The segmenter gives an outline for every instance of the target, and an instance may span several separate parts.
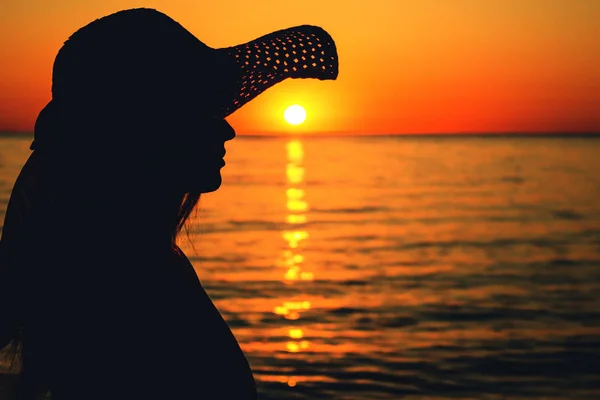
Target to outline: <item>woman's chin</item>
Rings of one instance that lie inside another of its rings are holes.
[[[202,165],[194,169],[183,167],[183,171],[179,172],[178,180],[179,180],[178,186],[183,189],[185,193],[206,193],[213,192],[220,188],[222,181],[221,171],[222,165],[217,166],[213,164],[214,165]]]
[[[222,183],[222,178],[220,174],[215,175],[217,176],[211,177],[211,179],[205,179],[200,182],[197,188],[196,192],[207,193],[213,192],[219,189]]]

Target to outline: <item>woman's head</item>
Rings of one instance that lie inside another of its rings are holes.
[[[219,55],[166,15],[150,10],[136,12],[132,10],[97,20],[79,30],[69,38],[57,55],[54,66],[52,91],[53,99],[40,116],[36,129],[35,148],[49,149],[62,161],[76,162],[77,167],[83,171],[100,167],[102,176],[127,177],[132,187],[136,184],[146,185],[149,179],[155,188],[161,181],[182,192],[206,192],[218,189],[225,141],[234,138],[233,130],[225,120],[223,108],[219,109],[224,97],[232,97],[241,77],[234,60]]]
[[[338,71],[336,47],[330,36],[319,27],[301,26],[275,32],[238,46],[219,49],[210,48],[170,17],[152,9],[134,9],[118,12],[94,21],[74,33],[59,51],[54,64],[52,88],[53,99],[41,114],[36,125],[34,148],[45,148],[68,154],[79,154],[84,148],[87,160],[92,160],[96,152],[119,160],[124,153],[129,161],[147,162],[141,158],[151,156],[152,164],[182,159],[179,150],[194,150],[198,161],[203,150],[222,152],[223,141],[233,136],[224,122],[225,117],[275,84],[287,78],[336,79]]]

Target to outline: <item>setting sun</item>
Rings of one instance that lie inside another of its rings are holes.
[[[284,118],[289,124],[294,125],[298,125],[303,123],[306,119],[307,114],[305,109],[299,105],[292,105],[287,107],[284,113]]]

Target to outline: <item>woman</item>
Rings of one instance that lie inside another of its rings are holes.
[[[53,399],[256,399],[254,380],[248,363],[230,330],[204,290],[188,260],[174,242],[202,193],[214,191],[220,186],[225,143],[236,135],[224,118],[269,87],[286,78],[337,78],[337,55],[333,39],[319,27],[303,26],[275,32],[240,46],[212,50],[168,16],[151,9],[124,10],[92,22],[72,35],[57,54],[53,70],[52,99],[37,118],[32,154],[19,175],[8,206],[0,249],[1,297],[0,346],[16,348],[20,369],[18,399],[38,399],[50,390]]]

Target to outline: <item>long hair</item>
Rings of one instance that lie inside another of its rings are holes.
[[[29,370],[36,370],[36,365],[45,362],[43,354],[37,354],[28,349],[26,337],[29,329],[27,319],[23,317],[24,310],[22,294],[27,292],[26,260],[22,256],[27,253],[34,239],[30,236],[31,228],[35,229],[36,217],[52,199],[52,194],[44,178],[43,162],[38,151],[33,151],[23,167],[14,185],[7,207],[0,245],[0,368],[14,377],[18,388],[18,398],[24,400],[41,399],[49,389],[46,377],[38,376]],[[200,198],[200,193],[187,193],[183,196],[171,236],[172,248],[177,249],[176,241]]]
[[[23,364],[23,340],[25,329],[24,306],[21,296],[24,291],[25,279],[21,256],[29,241],[27,226],[32,223],[32,212],[44,202],[38,154],[34,152],[30,156],[23,167],[14,185],[7,207],[0,243],[0,280],[4,286],[0,292],[0,304],[2,311],[0,322],[0,347],[2,351],[0,361],[5,371],[21,380],[25,372]],[[36,398],[40,396],[26,396],[21,388],[19,398]]]

